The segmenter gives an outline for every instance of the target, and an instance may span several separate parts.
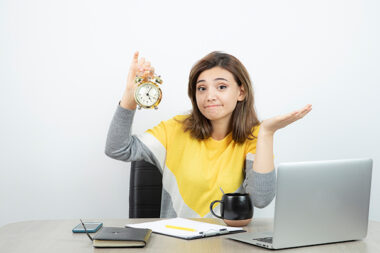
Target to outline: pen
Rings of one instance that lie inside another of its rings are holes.
[[[211,236],[218,235],[228,234],[230,232],[226,229],[219,229],[221,230],[217,231],[211,230],[213,231],[199,232],[199,233],[201,237],[207,237]]]
[[[188,231],[194,232],[197,230],[190,228],[182,227],[170,225],[165,225],[166,228],[176,229]]]

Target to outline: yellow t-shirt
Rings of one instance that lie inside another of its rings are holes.
[[[146,132],[140,139],[155,155],[162,168],[163,180],[163,189],[170,195],[171,203],[178,217],[206,217],[211,216],[209,208],[210,204],[213,200],[220,200],[222,195],[220,187],[226,192],[241,192],[245,174],[244,172],[247,155],[256,153],[256,138],[252,140],[246,140],[243,144],[239,144],[234,141],[230,132],[223,140],[218,141],[211,138],[204,140],[199,140],[192,138],[189,131],[184,132],[182,122],[187,115],[181,115],[160,123],[155,127],[146,131]],[[252,128],[255,137],[257,137],[259,126]]]

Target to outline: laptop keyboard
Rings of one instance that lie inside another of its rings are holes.
[[[272,243],[272,239],[274,238],[271,237],[267,237],[263,238],[256,238],[252,240],[255,240],[260,241],[268,243]]]

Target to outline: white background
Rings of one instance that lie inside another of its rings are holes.
[[[249,71],[253,82],[257,109],[261,120],[297,109],[309,103],[313,105],[313,111],[300,121],[278,132],[275,137],[275,163],[301,161],[372,157],[374,161],[370,213],[370,219],[380,221],[380,173],[377,165],[380,160],[379,148],[380,42],[380,5],[378,1],[357,0],[279,1],[98,1],[88,0],[52,1],[0,0],[0,7],[0,204],[0,225],[21,220],[68,218],[128,218],[129,164],[105,157],[104,148],[108,127],[124,89],[128,68],[134,51],[139,50],[141,55],[150,60],[164,80],[163,91],[164,97],[158,111],[138,111],[135,118],[134,133],[140,133],[160,122],[190,109],[190,102],[187,96],[188,72],[197,60],[214,50],[222,50],[239,58]],[[267,208],[255,211],[255,217],[273,217],[273,201]]]

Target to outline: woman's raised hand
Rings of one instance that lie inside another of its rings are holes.
[[[260,132],[268,134],[273,134],[279,129],[283,128],[292,123],[302,118],[312,110],[312,106],[313,105],[309,104],[304,107],[303,108],[287,114],[283,115],[276,116],[265,120],[261,123],[260,130]]]
[[[137,82],[136,84],[135,81],[136,76],[140,76],[144,78],[151,77],[155,76],[154,75],[154,68],[152,67],[150,62],[145,60],[145,58],[140,58],[139,60],[139,52],[136,51],[133,56],[133,57],[129,70],[127,80],[126,88],[120,103],[120,106],[126,109],[135,110],[137,106],[137,105],[134,98],[134,93],[137,86]]]

